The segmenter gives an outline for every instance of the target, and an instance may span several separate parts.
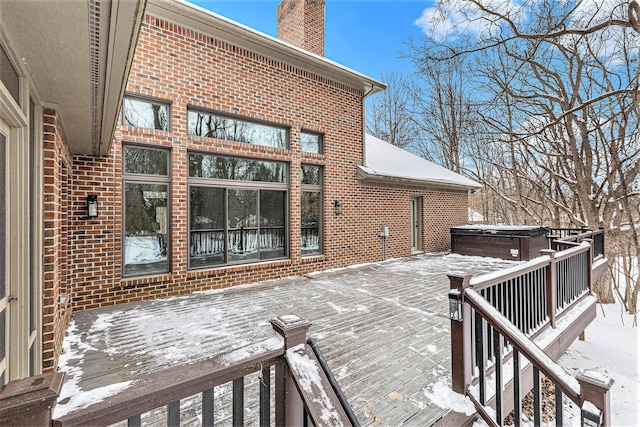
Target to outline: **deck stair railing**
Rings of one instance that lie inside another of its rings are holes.
[[[580,243],[569,242],[570,248],[562,251],[544,250],[542,256],[526,263],[490,274],[476,277],[468,275],[450,275],[451,289],[449,294],[452,318],[451,323],[452,385],[454,391],[470,396],[481,416],[491,425],[501,425],[505,415],[514,409],[514,422],[519,426],[523,396],[534,387],[534,425],[540,425],[540,372],[556,386],[556,424],[562,425],[562,394],[583,407],[587,418],[592,412],[595,419],[602,415],[605,425],[609,416],[608,397],[609,380],[596,384],[585,374],[577,380],[566,373],[554,362],[595,317],[595,298],[590,295],[591,284],[594,279],[593,258],[593,241],[585,238]],[[538,347],[543,342],[550,356]],[[594,395],[591,390],[594,386],[599,391]],[[563,328],[555,329],[561,320]]]
[[[344,397],[341,402],[326,376],[329,367],[320,365],[315,352],[320,352],[306,343],[306,334],[311,324],[297,315],[277,317],[270,322],[279,336],[199,362],[170,368],[149,374],[131,384],[123,391],[91,405],[51,420],[51,397],[57,395],[62,379],[62,373],[48,374],[23,380],[24,384],[16,384],[16,398],[5,400],[7,407],[0,409],[0,424],[6,422],[10,425],[32,425],[35,419],[39,425],[71,426],[90,425],[109,425],[125,421],[128,426],[139,426],[146,421],[157,421],[158,416],[164,417],[168,426],[179,426],[181,421],[190,425],[195,421],[204,426],[212,426],[224,418],[213,419],[225,411],[215,406],[221,404],[218,397],[224,395],[218,388],[232,388],[232,425],[258,424],[262,426],[358,426],[357,419],[351,420],[347,414],[350,409]],[[247,384],[259,388],[244,391]],[[33,388],[33,398],[29,397],[29,388]],[[55,393],[50,383],[59,387]],[[43,404],[45,394],[49,403]]]

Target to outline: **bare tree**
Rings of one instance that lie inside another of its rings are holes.
[[[481,138],[490,148],[474,153],[488,166],[478,170],[479,177],[494,196],[493,208],[510,207],[515,214],[505,219],[553,225],[605,226],[610,243],[622,229],[629,244],[613,256],[637,255],[640,251],[638,216],[634,216],[631,200],[639,194],[632,184],[637,181],[640,171],[640,140],[638,134],[639,81],[638,54],[640,50],[639,6],[635,0],[618,4],[602,1],[579,1],[559,2],[548,0],[518,3],[477,0],[460,1],[442,0],[423,17],[433,32],[420,45],[412,47],[414,57],[422,56],[426,61],[446,64],[458,57],[476,65],[465,87],[471,87],[483,105],[477,111],[483,118],[485,135]],[[612,300],[611,288],[605,285],[598,292],[602,300]],[[630,280],[625,283],[631,295],[637,295],[637,284]],[[443,75],[439,80],[446,83],[449,77]],[[627,308],[635,312],[635,303]]]
[[[424,136],[418,148],[420,155],[459,173],[465,169],[463,162],[475,136],[479,122],[473,98],[466,85],[468,82],[466,65],[461,58],[453,58],[447,61],[436,61],[420,56],[411,57],[418,70],[415,75],[412,86],[413,113],[412,117]]]
[[[367,110],[366,130],[370,134],[400,148],[408,148],[418,142],[420,135],[419,130],[415,125],[411,111],[411,101],[410,86],[407,79],[398,73],[392,72],[384,75],[380,78],[387,83],[388,88],[374,98]]]

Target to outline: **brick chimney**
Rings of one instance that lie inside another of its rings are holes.
[[[284,41],[320,56],[324,56],[324,29],[325,7],[325,0],[282,0],[277,9],[278,38]]]

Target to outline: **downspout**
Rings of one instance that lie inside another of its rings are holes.
[[[374,89],[374,85],[371,85],[368,90],[364,94],[362,100],[362,165],[366,167],[366,98],[372,93]]]

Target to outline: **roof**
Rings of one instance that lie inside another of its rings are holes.
[[[434,163],[388,143],[371,135],[367,134],[365,138],[365,165],[357,167],[361,178],[377,181],[388,181],[434,187],[462,189],[473,189],[483,187],[479,183]]]
[[[366,96],[386,89],[386,84],[325,58],[236,22],[183,0],[148,0],[146,12],[151,15],[167,20],[198,32],[269,57],[314,73],[332,80],[363,91]]]
[[[48,0],[44,1],[0,1],[0,27],[8,33],[13,46],[16,50],[14,59],[24,65],[25,71],[35,87],[38,101],[57,110],[64,124],[64,131],[73,154],[107,155],[113,138],[127,78],[145,6],[146,0],[104,0],[93,2],[86,0]]]

